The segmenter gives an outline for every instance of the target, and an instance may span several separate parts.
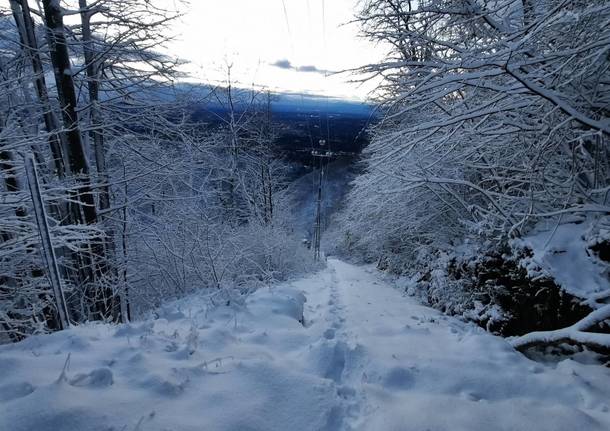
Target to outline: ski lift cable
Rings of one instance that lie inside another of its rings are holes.
[[[290,47],[293,55],[294,55],[294,47],[292,34],[291,29],[289,22],[288,14],[286,6],[285,0],[281,0],[283,11],[285,21],[288,34],[289,38]]]
[[[330,155],[332,151],[330,137],[329,106],[328,83],[328,51],[326,21],[326,0],[322,0],[322,27],[323,45],[324,67],[325,107],[326,129],[326,144],[327,148],[325,149]],[[324,190],[328,190],[327,186],[329,173],[330,163],[331,161],[329,156],[327,160],[323,161],[321,168],[326,175],[322,174],[322,185]],[[325,205],[321,205],[320,221],[324,219],[326,214]],[[324,193],[323,198],[327,195]],[[322,135],[322,130],[319,131]],[[323,165],[325,161],[326,166]]]
[[[313,152],[315,147],[314,146],[314,140],[311,131],[310,123],[310,119],[306,109],[305,110],[304,96],[302,92],[299,92],[300,110],[306,117],[306,122],[307,130],[310,142],[311,150],[309,151]],[[283,14],[289,38],[291,53],[293,57],[295,52],[292,34],[288,13],[285,0],[281,0]],[[312,181],[312,187],[315,192],[315,178]],[[309,0],[308,0],[307,4],[309,12]]]
[[[324,62],[325,102],[326,126],[326,130],[327,140],[329,147],[330,152],[330,146],[329,113],[328,108],[329,104],[328,87],[328,49],[327,45],[326,24],[326,13],[325,0],[322,0],[322,26],[323,44]]]

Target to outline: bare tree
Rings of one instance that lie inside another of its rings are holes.
[[[607,198],[610,174],[608,141],[610,134],[608,115],[610,63],[607,56],[610,34],[605,23],[610,15],[608,2],[575,0],[536,2],[469,0],[366,0],[358,19],[365,35],[389,49],[386,60],[362,68],[366,76],[382,76],[382,83],[375,96],[385,109],[384,119],[374,132],[372,144],[365,150],[366,172],[356,180],[343,219],[350,231],[350,244],[366,255],[382,255],[400,272],[418,260],[418,256],[429,255],[429,261],[465,240],[497,246],[524,235],[544,219],[559,223],[568,215],[605,217],[610,211]]]

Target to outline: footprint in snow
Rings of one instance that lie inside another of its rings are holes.
[[[101,368],[93,370],[89,373],[85,374],[78,374],[69,380],[69,384],[73,386],[79,387],[100,388],[111,386],[113,383],[113,374],[111,370],[107,368]]]
[[[483,400],[483,397],[475,392],[470,391],[467,391],[460,393],[461,398],[462,398],[469,401],[476,402]]]
[[[394,367],[387,373],[383,379],[383,385],[388,388],[399,390],[406,390],[410,388],[414,385],[415,379],[412,371],[408,369],[401,367]]]
[[[0,386],[0,401],[3,402],[9,401],[24,397],[32,393],[35,389],[30,383],[26,382],[20,382],[16,383],[11,383],[6,385]]]
[[[356,391],[353,387],[345,386],[339,386],[337,389],[337,395],[344,399],[347,399],[355,396],[356,395]]]

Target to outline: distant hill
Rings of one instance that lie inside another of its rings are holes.
[[[301,162],[306,165],[311,163],[311,152],[314,148],[332,152],[335,158],[350,158],[359,153],[369,141],[365,131],[369,124],[376,121],[377,114],[374,106],[363,102],[316,95],[292,93],[272,93],[270,102],[272,119],[278,132],[277,147],[282,156],[294,161]],[[178,95],[187,96],[193,103],[193,119],[210,124],[220,124],[227,112],[226,91],[221,88],[214,89],[205,85],[181,84],[176,88]],[[252,107],[252,90],[233,87],[232,94],[235,111],[241,112]],[[262,93],[254,103],[261,105],[266,103],[266,95]],[[320,146],[321,139],[325,141],[324,146]]]
[[[302,93],[282,92],[271,92],[271,105],[274,112],[323,113],[349,115],[350,116],[371,118],[376,116],[376,110],[374,105],[362,101],[345,99],[329,96]],[[188,95],[191,99],[200,101],[209,111],[221,111],[225,109],[226,101],[223,97],[224,91],[223,87],[214,87],[202,84],[179,83],[164,97],[172,97]],[[252,89],[234,87],[232,91],[236,110],[242,110],[249,106],[251,101]],[[259,102],[264,102],[265,92],[260,92]]]

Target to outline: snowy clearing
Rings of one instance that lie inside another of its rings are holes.
[[[270,289],[261,289],[248,298],[244,307],[220,307],[208,312],[203,300],[193,296],[164,308],[159,319],[119,326],[92,323],[49,335],[32,337],[17,344],[0,346],[0,430],[164,430],[432,430],[550,430],[610,430],[610,369],[568,360],[549,365],[533,362],[514,350],[507,341],[419,304],[382,280],[375,271],[329,259],[328,268],[312,276]]]

